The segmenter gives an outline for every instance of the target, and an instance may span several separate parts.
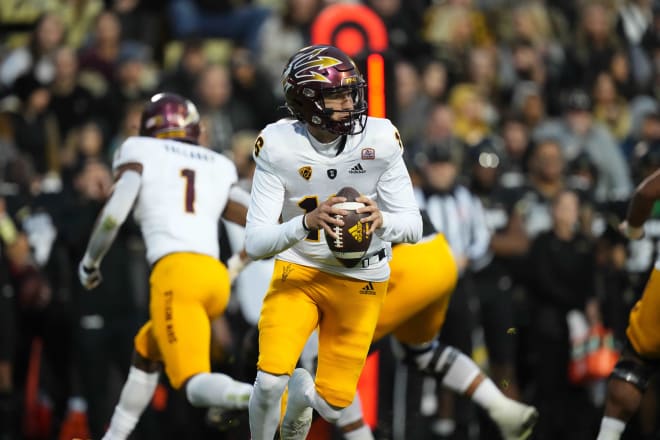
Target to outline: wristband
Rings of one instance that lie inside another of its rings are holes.
[[[303,214],[302,219],[302,225],[305,231],[310,232],[311,232],[311,230],[307,225],[305,220],[306,216],[306,214]]]

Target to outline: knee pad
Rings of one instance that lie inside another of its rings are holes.
[[[407,364],[417,368],[421,372],[434,376],[439,380],[443,380],[449,370],[461,352],[451,346],[446,345],[436,340],[432,342],[418,346],[412,346],[398,342],[393,338],[393,351],[395,356]]]
[[[395,358],[408,365],[418,368],[423,368],[419,365],[421,360],[428,358],[430,359],[430,353],[434,352],[441,344],[437,340],[427,343],[414,346],[400,342],[394,336],[391,340],[392,351]]]
[[[258,397],[260,401],[268,402],[279,401],[285,389],[289,379],[289,375],[275,375],[261,371],[258,371],[255,381],[253,395],[254,397]]]
[[[643,393],[645,392],[648,387],[649,380],[655,371],[655,368],[645,363],[640,363],[627,359],[623,359],[618,361],[609,377],[627,382],[633,385]]]

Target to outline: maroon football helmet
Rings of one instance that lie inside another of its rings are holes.
[[[191,101],[179,95],[172,93],[160,93],[151,97],[142,114],[139,135],[144,136],[153,137],[163,139],[171,139],[178,140],[190,143],[197,143],[200,133],[200,118],[198,110]]]
[[[314,45],[303,48],[291,57],[284,70],[282,80],[287,108],[294,118],[337,134],[357,134],[363,132],[366,122],[367,104],[364,98],[364,91],[366,84],[356,65],[352,59],[342,51],[336,47],[324,45]],[[353,98],[354,110],[334,110],[325,108],[324,95],[344,92],[349,90]],[[345,113],[345,117],[337,121],[332,119],[332,114],[337,113]]]

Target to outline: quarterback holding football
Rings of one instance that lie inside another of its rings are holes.
[[[396,128],[387,119],[368,117],[364,93],[366,84],[353,60],[335,46],[317,45],[303,48],[291,57],[282,75],[286,105],[292,117],[266,126],[256,141],[254,151],[256,166],[246,228],[246,251],[254,259],[277,256],[270,285],[264,300],[259,323],[259,347],[258,372],[249,406],[251,435],[254,440],[273,440],[280,416],[280,399],[288,383],[288,405],[280,429],[281,439],[304,439],[311,424],[313,408],[328,421],[335,422],[343,409],[352,402],[373,335],[387,288],[391,242],[417,242],[422,236],[422,221],[413,193],[411,181],[402,157],[402,148]],[[360,194],[353,202],[364,204],[355,211],[364,215],[359,221],[370,225],[366,232],[370,237],[364,257],[347,265],[335,256],[326,242],[337,239],[349,211],[337,205],[348,201],[337,192],[348,185]],[[304,370],[294,370],[307,338],[318,327],[319,334],[318,368],[315,380]]]

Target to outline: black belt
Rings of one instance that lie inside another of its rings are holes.
[[[362,268],[366,268],[373,264],[375,264],[386,258],[387,258],[387,253],[385,248],[383,248],[365,257],[361,261]]]

